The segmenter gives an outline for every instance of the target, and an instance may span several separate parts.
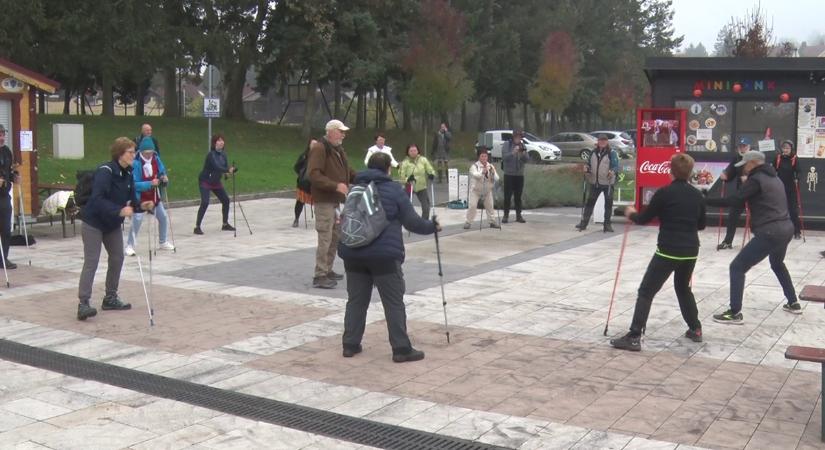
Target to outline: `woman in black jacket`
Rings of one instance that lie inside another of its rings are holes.
[[[230,200],[222,184],[221,178],[228,173],[233,175],[237,169],[233,166],[229,166],[227,160],[224,149],[225,145],[224,135],[216,134],[211,137],[211,148],[206,157],[203,168],[199,175],[199,185],[201,197],[201,203],[197,214],[196,225],[194,229],[194,234],[202,235],[201,225],[204,215],[209,204],[210,192],[214,193],[222,204],[222,230],[227,231],[234,231],[235,229],[228,223],[229,205]]]
[[[317,141],[313,138],[310,138],[304,151],[293,167],[293,169],[297,176],[296,183],[296,201],[294,209],[294,221],[292,225],[293,228],[298,227],[299,219],[305,204],[312,205],[311,184],[306,173],[308,163],[307,159],[311,146]]]
[[[798,188],[799,168],[797,162],[797,157],[794,148],[793,142],[789,140],[784,140],[781,145],[781,153],[777,155],[774,164],[777,175],[784,185],[790,218],[794,226],[794,239],[801,239],[801,226],[799,214],[798,193]]]

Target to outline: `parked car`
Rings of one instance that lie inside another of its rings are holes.
[[[619,131],[594,131],[589,133],[592,136],[596,137],[601,134],[606,134],[609,140],[610,146],[617,151],[622,158],[631,158],[635,153],[635,145],[631,137],[627,133]]]
[[[532,162],[536,163],[557,161],[561,159],[562,153],[558,147],[550,143],[545,141],[530,133],[524,132],[522,140],[525,145],[526,151]],[[502,147],[504,142],[512,140],[512,130],[491,130],[479,134],[479,139],[476,144],[476,148],[482,144],[491,148],[490,155],[493,160],[500,160],[502,156]]]
[[[565,132],[557,134],[549,139],[549,142],[561,149],[563,156],[569,156],[578,157],[583,160],[587,160],[593,148],[596,146],[597,140],[596,138],[586,133],[576,132]]]
[[[636,147],[637,137],[637,130],[635,129],[628,129],[623,131],[630,137],[633,142],[634,147]]]

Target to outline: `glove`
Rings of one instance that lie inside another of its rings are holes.
[[[429,174],[428,177],[429,180],[431,181],[435,179],[435,175],[431,174]]]
[[[414,176],[412,175],[410,175],[407,180],[407,183],[414,183],[416,180]]]

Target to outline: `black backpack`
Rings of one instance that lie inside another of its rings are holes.
[[[311,187],[311,183],[308,177],[307,171],[308,165],[308,156],[306,151],[300,155],[293,168],[293,169],[297,176],[297,183],[300,188],[308,193]]]
[[[76,206],[81,207],[85,206],[92,194],[95,170],[78,170],[76,174],[76,185],[74,191],[74,201]],[[110,167],[104,164],[97,168],[104,167],[111,171]]]

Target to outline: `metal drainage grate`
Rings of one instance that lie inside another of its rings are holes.
[[[10,361],[64,374],[69,376],[96,381],[155,396],[183,402],[233,415],[369,446],[391,449],[428,449],[473,450],[503,449],[499,447],[372,421],[231,391],[125,368],[0,339],[0,358]]]

